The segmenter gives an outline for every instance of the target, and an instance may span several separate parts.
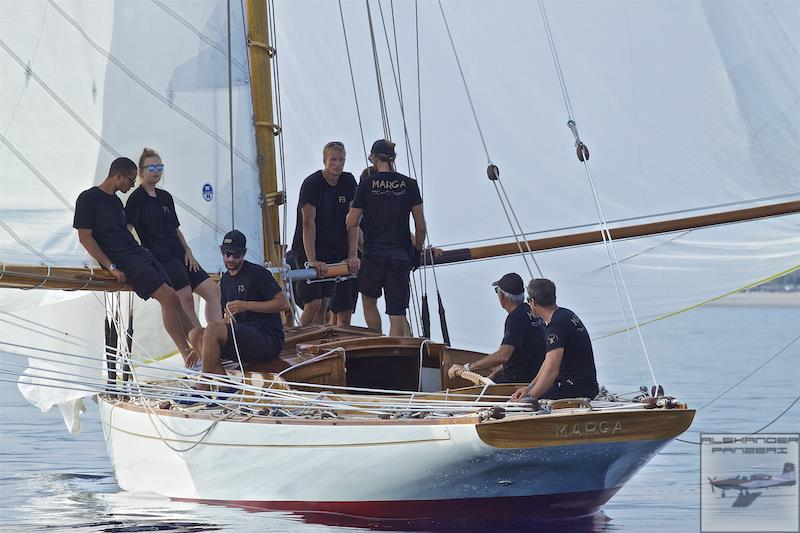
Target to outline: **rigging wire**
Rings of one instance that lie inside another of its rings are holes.
[[[525,266],[531,278],[535,277],[528,261],[528,254],[532,260],[541,278],[544,276],[525,237],[518,219],[504,188],[500,189],[496,183],[500,181],[498,168],[493,164],[478,116],[460,60],[441,0],[438,0],[438,5],[461,78],[476,127],[487,159],[489,178],[493,185],[515,239]],[[527,255],[519,236],[522,232],[524,244],[527,249]],[[511,214],[517,223],[515,227]]]
[[[271,62],[273,69],[273,77],[275,81],[275,99],[276,115],[278,127],[277,133],[280,167],[281,186],[283,191],[287,191],[285,145],[281,125],[283,124],[282,115],[282,100],[281,81],[277,48],[278,37],[277,34],[276,13],[274,0],[269,0],[269,11],[268,15],[269,35],[271,43]],[[281,242],[287,243],[288,235],[288,202],[284,200],[282,206],[283,215],[281,225]],[[294,307],[292,312],[294,316]]]
[[[227,28],[227,64],[228,86],[228,103],[229,119],[228,123],[229,129],[230,163],[231,197],[231,229],[235,229],[235,203],[236,199],[235,195],[234,174],[234,156],[233,125],[233,90],[232,67],[231,19],[231,1],[227,0],[226,6]]]
[[[359,127],[361,139],[362,149],[364,157],[365,165],[369,166],[366,143],[363,127],[363,123],[361,115],[359,103],[350,50],[347,35],[346,27],[341,0],[338,0],[338,4],[345,46],[347,57],[350,76],[353,92]]]
[[[381,115],[385,139],[391,140],[391,134],[383,88],[378,55],[378,50],[376,42],[372,16],[369,0],[365,0],[370,33],[371,42],[376,78]]]
[[[653,368],[641,330],[615,249],[612,237],[605,218],[593,176],[588,161],[588,149],[584,156],[578,155],[584,167],[599,220],[601,233],[608,257],[613,279],[627,332],[630,328],[622,299],[623,292],[632,318],[654,385],[658,385]],[[547,38],[566,110],[569,119],[567,124],[575,137],[576,147],[580,150],[585,147],[578,136],[575,117],[558,55],[556,46],[543,0],[538,1]],[[629,340],[632,349],[632,342],[629,335]]]

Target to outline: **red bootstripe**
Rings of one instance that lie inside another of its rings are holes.
[[[619,488],[594,491],[577,492],[530,496],[439,500],[369,501],[345,502],[227,500],[217,500],[182,498],[172,500],[238,507],[250,510],[274,510],[299,512],[330,513],[358,518],[411,520],[426,519],[470,518],[487,521],[526,518],[563,518],[587,515],[596,511],[614,495]]]

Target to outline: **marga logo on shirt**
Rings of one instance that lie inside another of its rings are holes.
[[[384,189],[393,190],[402,189],[406,188],[406,184],[404,180],[396,179],[398,180],[373,180],[372,185],[372,189]]]

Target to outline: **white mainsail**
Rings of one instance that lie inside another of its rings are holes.
[[[4,192],[0,205],[0,256],[4,262],[74,265],[88,262],[71,226],[71,206],[80,191],[98,182],[116,155],[137,156],[143,145],[159,149],[167,165],[164,185],[178,200],[182,229],[205,268],[218,270],[217,240],[233,223],[247,233],[253,260],[262,260],[256,164],[243,15],[240,7],[231,2],[235,195],[231,195],[226,2],[54,2],[3,2],[0,6],[0,65],[6,74],[0,91],[1,157]],[[797,198],[800,172],[798,38],[797,3],[545,2],[578,127],[592,154],[590,162],[606,219],[644,222],[694,209],[760,205],[759,198]],[[500,167],[501,176],[526,234],[596,228],[597,218],[585,171],[575,158],[565,110],[539,8],[535,3],[505,2],[443,3],[443,7],[486,144],[484,149],[460,77],[438,2],[386,4],[372,1],[372,14],[392,136],[398,143],[399,169],[421,179],[433,245],[508,240],[509,229],[484,170],[489,159]],[[616,249],[639,323],[660,318],[800,266],[800,216],[792,216],[618,242]],[[361,141],[338,3],[283,1],[275,4],[289,228],[293,228],[295,195],[303,178],[321,165],[321,146],[329,140],[342,140],[349,148],[348,170],[358,174],[363,167]],[[480,349],[494,348],[502,325],[489,284],[510,269],[528,276],[520,257],[437,268],[454,345]],[[598,245],[536,254],[543,273],[558,283],[560,302],[579,312],[596,338],[625,328],[604,248]],[[381,125],[368,20],[363,2],[342,2],[366,144],[385,135]],[[7,311],[41,303],[41,293],[24,294],[35,302],[22,302],[4,292],[1,308]],[[391,64],[400,66],[406,126],[402,122]],[[88,320],[80,328],[97,336],[100,324]],[[419,34],[420,102],[417,92],[417,26]],[[404,152],[406,128],[415,169]],[[211,202],[202,197],[206,183],[214,190]],[[13,334],[16,328],[3,323],[3,337]]]
[[[72,222],[76,195],[103,180],[113,159],[124,155],[136,161],[144,146],[158,149],[166,165],[162,186],[175,196],[182,230],[197,258],[210,273],[222,267],[217,247],[223,234],[235,226],[247,234],[250,260],[263,261],[258,176],[243,14],[238,4],[231,7],[232,116],[229,112],[227,5],[225,1],[177,2],[69,1],[4,1],[0,6],[0,68],[4,77],[0,92],[0,170],[4,192],[0,200],[0,262],[71,266],[96,265],[79,244]],[[2,340],[69,353],[81,352],[75,345],[42,336],[43,330],[21,320],[31,320],[94,342],[81,348],[99,359],[103,357],[103,294],[4,290],[0,302],[1,315],[0,334]],[[141,360],[174,351],[160,324],[158,304],[134,303],[135,353]],[[25,392],[42,410],[88,393],[26,386]],[[66,363],[39,363],[31,364],[68,374],[86,375],[86,370]],[[233,176],[229,129],[233,125]],[[74,402],[61,407],[68,413],[74,412]],[[70,418],[68,428],[79,429]]]

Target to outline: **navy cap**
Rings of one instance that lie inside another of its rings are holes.
[[[233,230],[227,233],[226,233],[223,239],[221,247],[222,251],[238,253],[243,253],[246,249],[246,238],[244,234],[237,230]]]
[[[509,294],[514,295],[524,294],[524,283],[521,277],[515,273],[508,273],[503,276],[491,285],[498,287]]]
[[[379,139],[373,143],[370,153],[372,155],[381,156],[386,158],[390,161],[394,160],[396,156],[395,148],[395,144],[385,139]]]

